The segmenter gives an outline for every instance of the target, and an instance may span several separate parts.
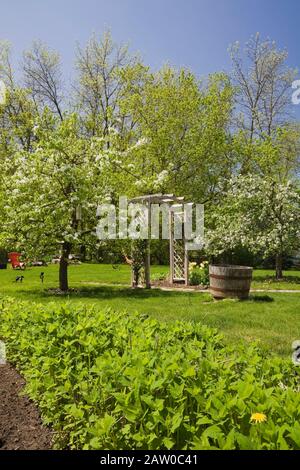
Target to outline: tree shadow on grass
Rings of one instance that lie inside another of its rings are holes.
[[[253,279],[254,282],[261,283],[269,283],[271,284],[276,283],[284,283],[282,282],[293,284],[300,284],[300,276],[284,276],[280,279],[276,279],[276,277],[275,276],[267,275],[256,275]]]
[[[27,296],[37,297],[47,299],[86,299],[111,299],[115,298],[138,299],[161,298],[172,298],[180,296],[195,295],[198,294],[187,292],[180,292],[168,291],[157,289],[146,289],[140,288],[136,289],[132,289],[128,287],[101,286],[93,287],[80,287],[70,291],[65,294],[59,293],[55,293],[55,290],[43,290],[35,289],[23,291],[23,293]],[[206,296],[210,296],[206,291]],[[198,293],[202,295],[204,293]]]
[[[250,295],[249,300],[255,302],[273,302],[274,300],[274,298],[268,295]]]
[[[224,298],[214,299],[215,302],[220,304],[225,303],[238,303],[253,302],[257,302],[257,303],[261,302],[265,302],[269,303],[274,301],[274,298],[269,296],[270,295],[251,295],[247,298],[233,298],[235,297],[229,298]]]

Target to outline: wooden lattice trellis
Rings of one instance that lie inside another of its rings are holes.
[[[174,240],[171,249],[173,249],[173,274],[172,281],[184,281],[185,279],[185,269],[184,260],[185,254],[184,245],[182,240]]]
[[[188,285],[188,250],[186,241],[182,235],[182,238],[176,238],[174,235],[174,217],[182,217],[182,233],[183,235],[183,212],[173,211],[174,205],[170,207],[169,240],[170,238],[170,280],[171,284],[180,282]],[[150,214],[151,208],[151,204],[161,204],[165,203],[182,204],[184,203],[184,197],[177,197],[172,194],[156,194],[152,195],[141,196],[133,199],[129,202],[146,204]],[[146,288],[151,288],[150,277],[150,237],[147,242],[144,267]]]
[[[169,224],[170,232],[170,283],[180,283],[184,282],[187,286],[188,282],[188,252],[186,248],[186,242],[184,238],[183,216],[183,212],[181,212],[170,210],[170,226]],[[179,228],[181,225],[181,230],[179,230],[181,238],[177,239],[175,235],[174,223],[176,217],[179,224]]]

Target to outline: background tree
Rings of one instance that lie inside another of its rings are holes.
[[[77,50],[76,65],[78,75],[75,86],[75,102],[83,117],[83,121],[87,134],[93,136],[108,136],[111,128],[117,129],[120,133],[124,132],[129,117],[121,113],[118,104],[123,92],[122,82],[120,72],[123,68],[134,64],[137,59],[129,54],[127,45],[119,45],[115,44],[109,31],[106,31],[99,40],[94,34],[84,48],[78,46]],[[106,139],[106,145],[109,146],[109,139]]]
[[[7,92],[5,105],[0,108],[0,124],[2,152],[7,153],[9,149],[13,149],[15,145],[24,149],[30,151],[32,143],[34,139],[34,121],[38,114],[37,106],[32,99],[29,91],[23,87],[16,81],[14,71],[11,63],[10,52],[10,47],[8,43],[0,43],[0,75],[5,83]]]
[[[49,49],[46,45],[39,41],[33,42],[32,49],[24,52],[22,65],[24,78],[24,84],[26,89],[30,90],[33,101],[43,109],[45,106],[49,106],[63,121],[63,112],[62,105],[63,101],[62,76],[60,58],[58,53]]]
[[[80,123],[75,113],[59,123],[52,115],[45,111],[35,128],[38,139],[31,153],[22,151],[15,154],[14,159],[16,170],[14,174],[10,179],[7,189],[7,198],[9,218],[8,225],[9,232],[13,234],[13,240],[8,240],[8,243],[15,243],[16,248],[20,249],[33,259],[40,257],[51,256],[61,248],[59,276],[59,284],[62,291],[68,290],[68,278],[67,273],[68,259],[72,249],[81,244],[86,234],[91,234],[96,225],[96,213],[97,205],[101,199],[103,187],[99,182],[99,174],[95,172],[95,147],[92,141],[80,136]]]
[[[137,143],[127,151],[123,162],[127,162],[127,168],[131,168],[135,177],[128,176],[128,182],[135,186],[135,192],[175,192],[202,202],[212,198],[220,180],[220,175],[230,174],[233,166],[228,128],[233,94],[229,81],[225,75],[211,76],[207,86],[201,86],[190,72],[183,70],[177,71],[169,67],[165,67],[157,73],[151,73],[148,69],[139,67],[137,75],[133,69],[123,70],[123,78],[127,86],[120,105],[124,113],[130,114],[135,125],[130,138]]]
[[[288,178],[296,179],[299,172],[300,141],[299,126],[297,123],[290,123],[273,131],[272,136],[264,135],[263,139],[260,137],[254,137],[251,141],[246,138],[243,132],[236,133],[232,138],[232,150],[238,163],[235,169],[235,173],[248,174],[256,174],[261,177],[265,175],[268,178],[273,177],[274,181],[283,181]]]
[[[299,172],[299,124],[289,121],[290,84],[295,72],[285,66],[286,52],[279,51],[271,41],[261,41],[258,34],[246,46],[244,58],[236,44],[231,51],[234,69],[232,82],[226,74],[214,74],[201,83],[189,70],[177,70],[167,66],[155,73],[128,52],[128,47],[116,45],[108,31],[99,39],[94,35],[86,46],[77,50],[77,80],[72,105],[67,90],[63,85],[59,55],[40,42],[33,43],[32,49],[24,53],[21,80],[16,80],[11,64],[9,47],[6,43],[0,44],[0,76],[5,79],[8,92],[5,106],[0,108],[0,158],[2,206],[8,208],[5,218],[11,223],[1,229],[8,242],[25,247],[34,255],[34,247],[41,246],[41,253],[53,253],[61,242],[62,260],[60,269],[61,287],[66,288],[67,259],[71,249],[88,244],[97,250],[91,231],[95,225],[96,201],[105,199],[115,202],[122,193],[130,196],[158,192],[174,192],[196,202],[206,203],[206,211],[214,225],[215,217],[222,209],[226,213],[232,175],[257,176],[257,181],[265,181],[276,191],[290,180],[296,179]],[[236,127],[231,126],[233,117],[238,117]],[[257,224],[258,233],[263,233],[264,226]],[[83,213],[79,223],[78,211]],[[234,98],[236,107],[233,115]],[[74,105],[78,112],[73,114]]]
[[[287,51],[281,51],[277,49],[275,42],[270,40],[262,41],[258,32],[255,36],[251,37],[242,54],[239,43],[235,43],[230,49],[230,55],[232,60],[233,70],[232,75],[233,83],[236,87],[237,123],[239,128],[245,130],[248,137],[251,141],[255,137],[265,135],[270,136],[275,129],[283,126],[290,120],[291,96],[291,86],[296,74],[296,70],[291,69],[286,65]]]
[[[237,176],[231,180],[227,192],[223,195],[219,206],[214,208],[210,228],[207,232],[207,250],[216,256],[229,251],[233,251],[239,247],[248,247],[252,253],[276,257],[276,279],[282,278],[282,264],[283,254],[290,254],[294,249],[299,249],[300,221],[300,196],[299,187],[290,180],[276,184],[272,178],[262,177],[255,175]]]

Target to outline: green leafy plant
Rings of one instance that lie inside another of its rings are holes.
[[[264,355],[255,345],[247,348],[239,344],[234,347],[224,346],[220,335],[214,330],[200,324],[181,322],[168,325],[138,314],[108,310],[100,311],[84,305],[52,304],[44,305],[5,299],[0,302],[0,334],[6,343],[9,360],[17,365],[27,382],[26,391],[31,398],[38,403],[44,422],[54,428],[57,448],[87,449],[300,449],[300,409],[299,374],[292,362]]]
[[[195,263],[190,263],[189,268],[189,279],[190,285],[196,285],[209,286],[209,265],[208,261],[203,261],[199,266]]]
[[[167,272],[158,272],[160,273],[155,273],[151,274],[151,281],[162,281],[166,280],[169,276],[169,273]]]

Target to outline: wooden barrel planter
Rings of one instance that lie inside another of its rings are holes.
[[[241,266],[229,265],[227,266],[209,266],[210,287],[210,291],[214,298],[218,299],[229,298],[247,299],[249,296],[253,267]]]

